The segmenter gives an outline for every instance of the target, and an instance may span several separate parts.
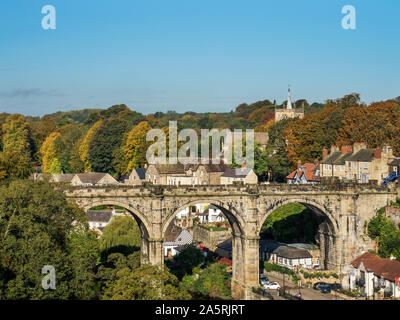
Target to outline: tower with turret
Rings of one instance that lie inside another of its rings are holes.
[[[304,109],[303,105],[301,108],[296,108],[296,104],[292,102],[291,96],[290,87],[288,89],[288,99],[285,107],[284,105],[283,108],[275,108],[275,122],[278,122],[285,119],[289,119],[298,118],[302,119],[304,116]]]

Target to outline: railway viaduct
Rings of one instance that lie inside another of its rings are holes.
[[[156,265],[163,265],[164,260],[163,249],[163,240],[167,228],[178,212],[189,206],[201,203],[210,203],[219,208],[229,220],[232,230],[232,256],[233,264],[232,287],[232,296],[237,299],[247,299],[252,287],[257,286],[259,279],[259,243],[261,227],[268,215],[280,206],[293,202],[300,203],[312,210],[318,217],[319,225],[318,234],[321,253],[321,261],[325,268],[335,270],[339,273],[366,247],[369,240],[366,234],[366,222],[376,214],[376,210],[396,200],[397,192],[393,189],[367,185],[339,186],[321,185],[282,185],[210,186],[181,187],[167,186],[127,186],[123,185],[102,187],[67,187],[64,191],[68,199],[86,211],[98,205],[119,205],[131,213],[140,226],[142,238],[141,248],[142,252],[142,261]]]

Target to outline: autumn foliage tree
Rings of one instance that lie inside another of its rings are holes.
[[[135,127],[130,131],[127,137],[125,146],[122,147],[122,150],[126,157],[127,161],[127,166],[126,173],[131,172],[132,168],[142,167],[147,162],[146,157],[146,153],[149,146],[151,142],[146,141],[147,132],[152,129],[146,121],[141,122]]]
[[[3,143],[3,151],[1,155],[1,166],[4,168],[3,173],[12,178],[24,178],[29,175],[31,167],[31,156],[30,133],[28,125],[23,115],[18,114],[14,114],[7,117],[6,122],[3,124],[2,129],[4,133],[2,141]]]
[[[386,143],[393,147],[395,154],[400,155],[400,104],[393,100],[383,102],[373,103],[367,107],[363,106],[353,107],[348,109],[344,117],[342,127],[339,129],[337,143],[339,146],[344,145],[351,145],[356,142],[365,142],[371,148],[379,148]]]

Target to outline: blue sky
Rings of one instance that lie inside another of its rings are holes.
[[[250,0],[246,1],[224,0],[113,0],[80,1],[76,0],[2,0],[0,4],[0,112],[15,112],[31,115],[43,115],[50,112],[87,108],[105,108],[115,104],[125,103],[132,109],[146,114],[158,111],[228,112],[243,102],[252,102],[263,99],[282,101],[286,99],[288,83],[292,88],[293,99],[304,98],[311,102],[340,97],[350,92],[360,92],[363,101],[370,102],[400,96],[400,0],[349,0],[345,1],[297,0]],[[41,26],[42,7],[49,4],[56,8],[57,29],[44,31]],[[341,8],[349,4],[356,8],[357,30],[343,30]]]

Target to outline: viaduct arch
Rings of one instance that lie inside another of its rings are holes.
[[[220,208],[230,222],[232,229],[232,255],[233,263],[232,294],[235,299],[249,299],[251,292],[251,288],[258,285],[259,277],[259,235],[265,219],[277,208],[287,203],[298,202],[309,208],[316,214],[326,218],[320,226],[319,234],[326,267],[335,270],[342,275],[346,266],[370,244],[365,236],[364,224],[376,214],[376,210],[395,201],[398,194],[394,189],[365,185],[347,186],[305,185],[207,186],[186,187],[178,186],[129,186],[119,185],[106,187],[76,187],[70,186],[64,190],[66,197],[86,211],[97,205],[112,204],[120,206],[129,211],[138,222],[142,232],[142,261],[157,265],[163,265],[164,260],[163,247],[163,239],[168,225],[180,210],[198,203],[210,203]]]

